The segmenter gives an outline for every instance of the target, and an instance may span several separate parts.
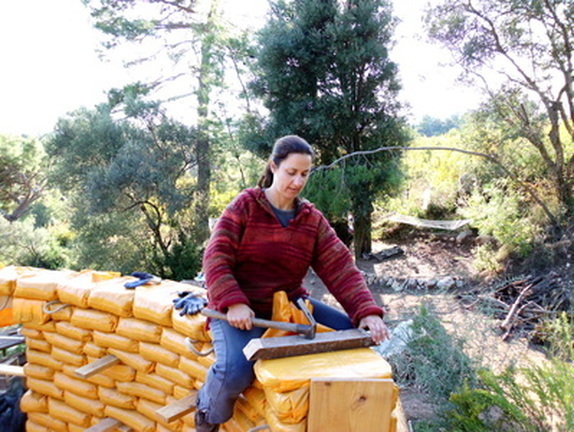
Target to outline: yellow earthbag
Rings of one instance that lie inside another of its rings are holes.
[[[179,332],[169,328],[164,328],[161,334],[161,337],[159,343],[162,347],[170,351],[178,354],[183,355],[189,358],[196,359],[197,355],[190,351],[186,343],[186,337]]]
[[[132,353],[139,353],[139,342],[124,336],[119,335],[115,333],[108,333],[97,331],[93,331],[93,337],[94,343],[99,346],[105,348],[113,348]]]
[[[173,328],[177,331],[194,341],[211,342],[211,338],[207,329],[206,324],[207,319],[203,314],[188,315],[180,316],[180,311],[174,308],[173,307],[172,316]]]
[[[192,377],[183,370],[178,369],[170,367],[160,363],[157,363],[155,370],[157,374],[169,380],[182,386],[191,388],[193,385],[193,381]]]
[[[137,398],[132,395],[125,394],[118,391],[114,389],[104,388],[100,387],[98,391],[99,399],[102,403],[124,409],[135,409]]]
[[[46,427],[48,431],[64,432],[68,432],[68,429],[66,423],[53,417],[48,414],[40,413],[28,413],[28,420],[37,425]],[[28,428],[26,432],[29,432]]]
[[[267,423],[273,432],[306,432],[307,428],[307,420],[305,419],[298,423],[291,424],[280,421],[276,416],[272,409],[268,406],[266,417]]]
[[[7,295],[0,295],[0,327],[4,327],[9,326],[15,324],[12,306],[13,298]]]
[[[70,277],[59,282],[57,286],[57,290],[58,296],[61,302],[84,308],[88,308],[88,300],[91,292],[97,285],[97,283],[103,281],[119,277],[121,273],[113,272],[102,272],[90,270],[84,270],[84,271],[71,275]]]
[[[40,425],[28,419],[26,423],[26,432],[50,432],[50,430],[46,427],[42,425]]]
[[[252,385],[245,390],[242,395],[247,401],[250,407],[256,410],[258,415],[264,417],[266,413],[266,398],[265,394],[263,390]]]
[[[149,386],[159,390],[167,394],[172,394],[175,384],[171,381],[155,373],[150,373],[152,374],[138,372],[136,375],[135,381]]]
[[[172,367],[177,367],[180,357],[177,353],[172,352],[165,348],[159,345],[145,342],[141,342],[139,352],[141,356],[145,359],[166,365]]]
[[[55,371],[49,367],[37,364],[30,363],[26,363],[23,368],[25,376],[31,378],[35,378],[43,380],[51,381],[53,379]]]
[[[129,366],[122,364],[118,364],[101,371],[102,374],[111,378],[117,381],[124,382],[134,381],[136,374],[136,370]]]
[[[261,383],[266,391],[285,392],[292,391],[304,386],[309,386],[311,378],[331,377],[346,378],[392,378],[392,370],[390,365],[377,353],[369,348],[357,348],[359,349],[346,350],[266,360],[258,360],[255,364],[255,371],[257,378]],[[305,367],[301,367],[303,363]]]
[[[84,380],[80,379],[73,378],[65,374],[60,372],[56,372],[54,378],[54,384],[60,389],[65,391],[69,391],[80,396],[91,399],[98,399],[98,387],[95,385]]]
[[[309,408],[309,387],[305,386],[289,392],[280,393],[270,390],[265,390],[266,399],[271,409],[279,421],[289,424],[293,424],[301,422],[307,416]]]
[[[88,300],[88,306],[95,309],[114,314],[120,317],[132,317],[132,307],[135,294],[134,290],[125,288],[124,283],[133,278],[128,277],[123,277],[97,283],[95,287],[90,293]]]
[[[108,353],[113,355],[119,358],[121,362],[130,367],[138,371],[149,373],[153,371],[155,367],[155,363],[146,359],[145,359],[138,354],[132,353],[127,352],[113,348],[109,348]]]
[[[58,333],[44,332],[45,340],[54,346],[60,348],[64,349],[74,354],[83,354],[83,343],[81,340],[73,339]]]
[[[27,337],[25,338],[40,339],[44,339],[44,337],[42,331],[37,330],[26,327],[21,327],[20,329],[20,333],[21,335]]]
[[[115,388],[116,384],[115,380],[111,378],[100,373],[99,373],[83,379],[88,382],[95,385],[100,386],[111,388]],[[62,372],[69,376],[73,378],[77,378],[76,372],[78,368],[72,365],[63,365]]]
[[[107,352],[106,348],[101,347],[92,342],[88,342],[84,344],[83,349],[83,353],[89,357],[94,358],[99,358],[104,357],[107,353]],[[92,332],[89,333],[92,334]]]
[[[72,353],[64,349],[54,346],[53,345],[51,352],[52,357],[56,360],[62,362],[66,364],[74,365],[78,367],[85,365],[87,363],[87,359],[84,355]]]
[[[57,332],[62,335],[85,343],[92,339],[92,332],[85,329],[79,328],[75,326],[68,322],[60,321],[55,324]]]
[[[200,364],[196,361],[182,356],[180,359],[179,368],[186,373],[194,378],[204,381],[206,377],[208,370],[206,367]]]
[[[43,352],[28,348],[26,351],[26,358],[28,363],[32,364],[36,364],[40,365],[45,366],[54,370],[61,370],[62,366],[61,362],[60,362],[55,359],[48,353]]]
[[[24,275],[29,274],[33,274],[39,270],[33,268],[27,267],[7,266],[0,268],[0,296],[7,296],[11,297],[16,287],[16,283],[18,278]]]
[[[144,398],[160,404],[165,404],[166,397],[166,393],[160,390],[151,387],[147,385],[135,382],[118,382],[117,387],[118,391],[122,393],[140,398]]]
[[[138,432],[155,432],[156,424],[155,422],[134,410],[127,410],[111,406],[106,406],[105,411],[105,416],[111,417],[132,428]]]
[[[53,382],[29,377],[26,380],[26,385],[28,389],[40,394],[54,398],[59,399],[63,399],[63,391],[54,384]]]
[[[139,341],[155,343],[159,343],[162,332],[162,326],[137,319],[131,318],[120,318],[116,330],[117,334]]]
[[[172,299],[177,297],[177,292],[182,290],[182,284],[171,281],[165,280],[157,285],[144,285],[140,286],[135,289],[135,296],[133,306],[133,315],[137,318],[168,327],[172,327],[172,317],[173,303]]]
[[[136,410],[143,415],[148,418],[153,419],[157,419],[158,422],[167,427],[168,427],[170,431],[178,432],[181,431],[183,424],[182,420],[177,420],[167,423],[159,419],[156,414],[156,411],[162,408],[164,406],[145,399],[139,399],[136,405]]]
[[[96,416],[97,417],[104,417],[104,409],[105,405],[99,400],[88,399],[74,393],[65,390],[64,395],[64,401],[71,407],[81,412]]]
[[[49,399],[48,403],[49,413],[53,418],[61,420],[66,423],[70,423],[86,428],[90,427],[90,415],[80,411],[70,406],[65,403],[55,399]]]
[[[31,390],[27,390],[23,395],[20,400],[20,407],[21,411],[27,413],[31,412],[48,413],[48,408],[47,397],[44,395],[35,392]]]
[[[14,298],[12,304],[13,314],[13,318],[15,322],[28,325],[32,323],[41,325],[47,323],[50,319],[50,315],[44,312],[43,308],[46,303],[45,301],[20,298]]]
[[[48,301],[58,300],[57,288],[57,284],[76,273],[68,270],[38,270],[37,272],[31,273],[26,273],[19,276],[17,280],[13,295],[13,297]]]
[[[90,309],[85,309],[75,308],[72,313],[71,324],[82,329],[103,331],[104,332],[114,332],[118,323],[119,317],[103,312]]]
[[[26,338],[26,347],[29,349],[35,350],[43,352],[50,353],[52,348],[52,346],[47,341],[42,339],[38,339]]]

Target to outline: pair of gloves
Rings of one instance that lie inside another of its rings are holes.
[[[194,315],[200,312],[207,304],[207,299],[198,296],[189,291],[182,291],[178,293],[178,298],[173,299],[174,307],[180,311],[180,316],[187,315]],[[135,272],[130,275],[138,278],[137,280],[128,282],[124,284],[124,287],[128,289],[134,289],[139,286],[149,284],[158,284],[161,282],[161,278],[145,272]]]
[[[194,315],[200,312],[207,304],[207,300],[192,293],[188,291],[178,292],[178,298],[173,299],[174,307],[180,311],[179,316],[187,315]]]

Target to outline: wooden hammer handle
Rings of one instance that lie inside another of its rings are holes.
[[[284,322],[267,320],[258,318],[251,318],[252,324],[257,327],[277,329],[296,333],[304,335],[309,335],[312,331],[312,326],[308,325]],[[227,321],[227,315],[214,310],[204,308],[201,312],[204,315],[210,318],[220,319]]]

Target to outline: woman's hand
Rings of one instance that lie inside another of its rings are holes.
[[[251,319],[256,315],[251,308],[245,304],[239,303],[228,307],[227,316],[227,320],[229,323],[231,325],[242,330],[252,330],[252,323]]]
[[[372,339],[375,344],[379,344],[385,340],[390,339],[390,333],[386,325],[383,321],[381,317],[377,315],[370,315],[361,319],[359,324],[359,328],[366,329],[370,331]]]

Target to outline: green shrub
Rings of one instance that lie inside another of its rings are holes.
[[[564,432],[574,430],[574,365],[571,361],[574,349],[574,327],[565,313],[546,327],[551,331],[548,339],[551,344],[550,358],[547,362],[531,364],[527,367],[517,368],[510,366],[502,373],[497,375],[485,369],[479,372],[480,381],[477,387],[465,386],[461,392],[453,394],[450,399],[455,408],[448,413],[449,430],[466,431],[531,431],[535,432],[552,431]]]
[[[408,343],[405,351],[391,360],[395,368],[395,376],[399,385],[405,386],[410,385],[432,396],[439,405],[447,402],[451,392],[460,390],[465,382],[473,383],[475,379],[471,361],[462,351],[463,342],[448,334],[432,310],[423,305],[413,321],[414,336]]]

